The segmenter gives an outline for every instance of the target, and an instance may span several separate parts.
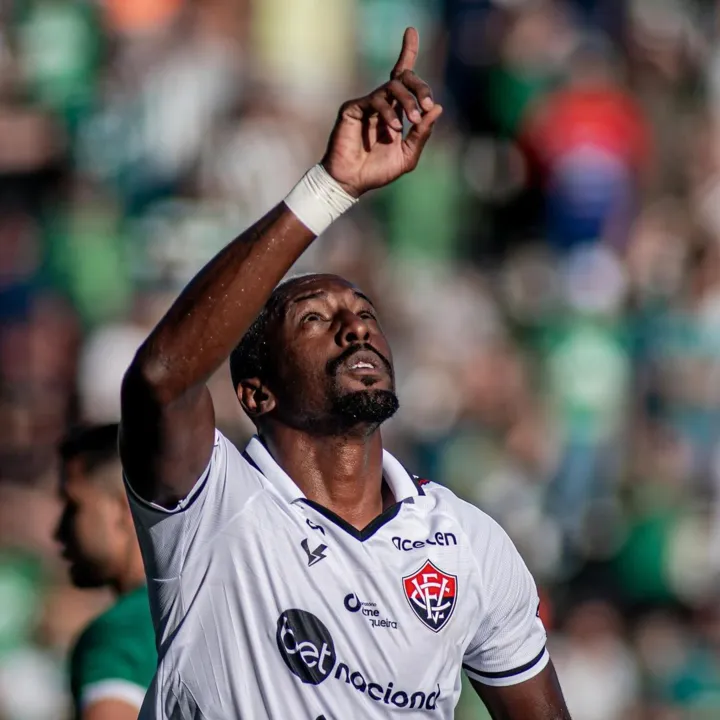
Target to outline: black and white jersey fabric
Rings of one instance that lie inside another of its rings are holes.
[[[241,453],[218,431],[209,466],[191,494],[171,512],[129,495],[144,559],[159,650],[159,666],[139,719],[328,720],[406,718],[452,719],[461,688],[461,668],[475,681],[498,686],[524,682],[547,665],[546,634],[538,615],[539,599],[533,579],[507,535],[492,519],[439,485],[417,480],[386,450],[383,461],[384,477],[397,502],[361,531],[307,498],[280,467],[257,437]]]

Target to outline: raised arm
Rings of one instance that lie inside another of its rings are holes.
[[[274,288],[325,224],[322,218],[337,215],[340,209],[367,191],[384,186],[414,168],[442,108],[433,102],[429,87],[412,72],[419,46],[416,30],[408,29],[390,81],[366,96],[342,105],[319,170],[309,179],[322,181],[337,200],[329,203],[327,194],[307,179],[300,192],[294,191],[287,203],[281,203],[222,250],[193,279],[140,348],[123,380],[120,449],[126,475],[135,492],[147,500],[169,508],[175,505],[188,494],[207,465],[213,447],[214,413],[206,382],[228,356],[254,320]],[[403,136],[402,115],[412,124]]]
[[[206,381],[222,363],[253,320],[275,284],[315,237],[282,203],[220,252],[188,285],[138,351],[123,380],[121,397],[122,409],[120,448],[125,473],[132,487],[143,499],[172,508],[188,494],[208,463],[213,444],[214,430],[214,412]]]

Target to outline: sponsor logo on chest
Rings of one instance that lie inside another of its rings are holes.
[[[408,551],[423,548],[427,546],[453,546],[457,545],[457,541],[456,537],[453,533],[437,531],[431,538],[423,540],[412,540],[403,538],[396,536],[392,537],[392,542],[397,550]]]
[[[360,614],[367,619],[372,628],[380,628],[397,629],[398,625],[396,621],[386,617],[382,617],[380,610],[377,608],[377,604],[373,602],[367,602],[361,601],[355,593],[350,593],[344,597],[344,607],[348,612]]]
[[[438,684],[430,691],[397,688],[394,681],[371,676],[368,671],[364,674],[347,663],[339,660],[334,640],[329,630],[318,617],[304,610],[294,608],[283,611],[277,620],[276,639],[278,650],[286,666],[302,683],[317,686],[331,678],[343,684],[337,686],[357,693],[367,701],[402,708],[434,711],[442,693]]]

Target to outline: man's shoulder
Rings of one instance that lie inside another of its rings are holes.
[[[216,428],[215,435],[215,452],[220,454],[213,456],[212,460],[214,464],[220,464],[231,473],[240,473],[249,477],[261,485],[264,474],[252,456],[252,449],[257,446],[258,440],[256,436],[246,439],[235,438],[231,439],[220,430]]]
[[[494,519],[477,506],[464,500],[449,488],[439,483],[417,475],[412,476],[420,492],[430,500],[430,512],[443,514],[455,520],[472,542],[485,544],[488,539],[505,537],[506,533]]]

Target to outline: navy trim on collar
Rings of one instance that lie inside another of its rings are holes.
[[[398,502],[388,508],[375,518],[366,526],[361,530],[359,530],[332,511],[316,502],[308,499],[304,499],[299,501],[309,506],[325,517],[329,521],[333,523],[353,537],[361,542],[368,540],[371,537],[383,526],[396,517],[399,512],[404,501]]]
[[[259,473],[264,476],[264,474],[260,468],[245,449],[242,453],[242,457]]]
[[[406,468],[388,452],[383,449],[383,480],[389,487],[395,498],[396,502],[371,521],[367,526],[359,530],[329,509],[314,501],[307,499],[299,488],[274,460],[264,444],[259,437],[254,437],[242,453],[244,460],[278,489],[290,503],[301,502],[314,509],[328,520],[356,539],[362,542],[370,538],[384,525],[391,521],[399,512],[404,502],[413,503],[416,497],[426,495],[415,476],[408,472]]]

